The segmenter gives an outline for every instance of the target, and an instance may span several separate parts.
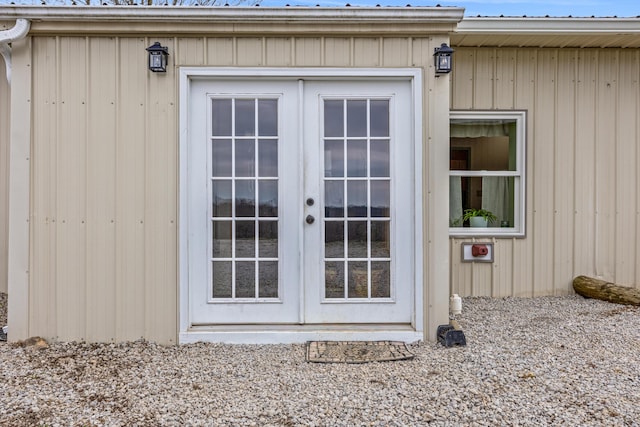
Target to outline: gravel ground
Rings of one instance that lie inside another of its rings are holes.
[[[358,365],[305,363],[303,345],[235,345],[201,344],[167,347],[145,342],[112,344],[55,343],[44,349],[0,343],[0,426],[206,426],[231,425],[287,426],[434,425],[501,425],[640,426],[640,309],[572,296],[525,299],[464,298],[462,315],[457,317],[467,337],[467,347],[445,348],[438,344],[422,343],[409,346],[418,357],[409,361],[372,363]]]

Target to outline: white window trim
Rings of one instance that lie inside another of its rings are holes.
[[[495,171],[450,171],[449,176],[481,177],[486,176],[513,176],[519,179],[519,185],[516,185],[514,196],[514,226],[506,228],[496,227],[479,228],[459,227],[449,227],[449,237],[525,237],[526,227],[526,117],[526,110],[511,110],[507,111],[489,110],[482,111],[474,110],[458,110],[450,112],[450,119],[495,120],[516,120],[516,138],[517,142],[516,153],[516,171],[501,171],[497,175]]]

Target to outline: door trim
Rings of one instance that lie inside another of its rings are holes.
[[[178,301],[179,343],[206,341],[237,343],[280,343],[303,342],[310,339],[389,339],[412,341],[423,339],[424,311],[424,280],[423,181],[424,177],[423,162],[423,132],[422,113],[423,107],[422,70],[417,68],[388,68],[382,69],[360,68],[294,68],[182,67],[179,71],[179,181],[179,254]],[[413,250],[414,264],[413,309],[411,325],[405,329],[386,325],[374,326],[343,325],[334,329],[331,325],[290,326],[292,327],[246,325],[241,327],[207,328],[195,327],[191,320],[189,290],[189,261],[187,180],[189,127],[189,112],[191,84],[194,80],[250,79],[259,77],[281,78],[288,81],[298,78],[322,81],[343,81],[353,79],[407,80],[411,82],[413,116],[414,168],[414,228],[416,236]]]

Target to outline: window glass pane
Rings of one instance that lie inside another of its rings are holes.
[[[258,149],[259,177],[278,177],[278,147],[277,140],[270,140],[260,140]]]
[[[232,136],[232,99],[212,99],[212,136]]]
[[[235,239],[236,249],[236,257],[243,258],[251,258],[255,257],[255,221],[236,221],[236,225],[235,229],[236,233]]]
[[[255,262],[252,261],[248,262],[236,262],[236,297],[241,298],[255,298]]]
[[[344,184],[342,180],[338,181],[325,181],[325,216],[329,218],[337,218],[344,217]]]
[[[215,261],[212,263],[213,281],[213,298],[232,298],[232,263],[229,261]]]
[[[236,140],[235,157],[235,173],[237,177],[251,177],[255,176],[255,144],[253,140]]]
[[[373,137],[389,137],[389,100],[370,100],[370,116],[371,130],[370,135]]]
[[[324,137],[340,137],[344,136],[344,115],[343,106],[344,104],[342,100],[326,100],[324,103]]]
[[[389,140],[372,140],[370,144],[370,173],[371,177],[390,177],[390,167],[389,144]]]
[[[367,100],[347,100],[347,137],[367,137]]]
[[[471,227],[469,219],[464,219],[465,212],[472,210],[478,210],[482,209],[496,216],[495,220],[488,221],[487,227],[501,227],[505,228],[514,227],[514,192],[516,181],[515,177],[486,176],[488,177],[451,177],[450,182],[450,227]]]
[[[232,198],[231,194],[232,192],[232,180],[214,180],[212,183],[212,217],[231,217],[232,213],[232,206],[231,202]]]
[[[367,176],[367,140],[351,140],[347,142],[347,177],[363,177]]]
[[[264,261],[258,263],[259,273],[259,298],[278,298],[278,261]]]
[[[212,176],[217,177],[231,177],[232,173],[232,144],[231,140],[225,139],[217,139],[212,142]]]
[[[277,100],[268,100],[262,99],[258,101],[258,134],[261,136],[276,136],[277,134],[278,121]]]
[[[345,258],[344,249],[344,223],[341,221],[325,221],[325,258]]]
[[[324,173],[325,177],[344,177],[344,145],[343,141],[325,141],[324,148]]]
[[[451,170],[496,171],[500,170],[516,171],[516,147],[517,143],[516,132],[516,120],[477,121],[463,120],[453,120],[450,127],[451,135],[451,162],[450,166]]]
[[[235,131],[236,136],[255,136],[255,100],[251,99],[246,100],[236,99],[235,104]]]

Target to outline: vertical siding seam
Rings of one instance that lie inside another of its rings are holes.
[[[574,87],[573,100],[573,131],[572,150],[574,162],[572,171],[573,179],[573,189],[572,214],[573,218],[572,222],[573,228],[571,249],[572,269],[572,276],[576,277],[576,257],[577,209],[577,196],[576,187],[577,183],[578,145],[577,137],[578,133],[578,105],[579,81],[579,50],[573,49],[572,55],[574,59],[573,64],[573,83]]]
[[[144,244],[142,264],[143,262],[143,289],[144,301],[141,308],[143,312],[142,316],[143,322],[143,336],[148,338],[151,331],[147,316],[149,311],[148,306],[149,303],[148,298],[149,293],[148,290],[149,286],[147,274],[147,245],[149,229],[149,205],[148,196],[149,184],[147,175],[147,171],[149,147],[149,126],[150,120],[149,115],[150,93],[150,81],[148,73],[145,79],[144,92],[144,103],[143,112],[144,128],[143,132],[144,144],[144,167],[143,177],[144,185],[144,204],[143,211],[144,219],[143,238]],[[145,46],[150,45],[149,37],[145,37]],[[234,39],[234,48],[235,46],[235,37]]]
[[[87,101],[87,113],[85,118],[86,122],[85,136],[84,171],[85,184],[84,189],[84,212],[85,222],[84,245],[84,253],[87,254],[89,245],[88,242],[89,233],[87,231],[90,226],[88,219],[88,198],[89,187],[86,182],[88,176],[89,158],[89,148],[88,141],[90,140],[91,120],[91,109],[93,109],[90,90],[91,84],[91,74],[90,57],[89,36],[85,37],[85,71],[86,75],[85,90]],[[87,319],[89,318],[88,289],[89,277],[88,259],[85,254],[84,261],[85,265],[84,272],[84,309],[83,329],[82,336],[86,341],[88,336]]]
[[[261,39],[261,61],[260,66],[264,66],[267,62],[267,39],[264,35]]]
[[[350,61],[349,65],[350,67],[354,67],[355,61],[355,37],[350,37],[349,40],[350,40],[349,47],[350,50],[349,55],[349,61]]]
[[[498,49],[493,47],[492,52],[492,59],[491,63],[492,67],[491,73],[492,77],[492,93],[491,108],[495,110],[497,107],[498,77]]]
[[[57,175],[58,174],[59,154],[60,128],[60,113],[59,102],[56,103],[55,110],[56,123],[54,124],[55,128],[54,138],[55,162],[56,167],[53,174],[51,170],[52,176],[56,176],[55,182],[57,187],[59,181]],[[57,101],[60,93],[61,65],[60,54],[60,41],[59,37],[56,37],[56,78],[55,99]],[[58,261],[57,252],[55,250],[53,266],[54,270],[50,276],[53,278],[53,294],[57,296],[58,272],[57,263]],[[57,200],[60,195],[58,190],[57,192],[55,187],[52,192],[55,196],[55,206],[53,210],[55,218],[58,218],[58,205]],[[58,311],[57,303],[53,306],[55,311],[54,315],[55,323],[53,328],[56,336],[59,335],[57,328],[57,315]],[[58,246],[57,233],[55,233],[54,239],[54,243],[56,247]]]
[[[209,57],[208,53],[209,45],[209,38],[204,36],[202,37],[203,43],[203,64],[205,65],[209,65]],[[177,51],[177,44],[175,48],[173,49]]]
[[[557,178],[557,169],[558,147],[559,143],[558,138],[558,99],[559,57],[560,53],[558,49],[552,49],[554,62],[553,73],[553,88],[554,104],[553,127],[553,149],[554,155],[552,161],[552,169],[553,173],[552,182],[553,182],[552,207],[553,211],[551,228],[552,230],[552,242],[558,227],[558,207],[556,204],[558,187],[555,183]],[[553,295],[557,295],[558,287],[558,281],[555,276],[557,257],[556,258],[557,248],[553,242],[551,245],[552,274],[551,290]]]
[[[237,52],[238,48],[237,43],[237,36],[234,36],[232,39],[232,64],[235,66],[239,65],[238,64],[238,56]]]
[[[635,146],[636,154],[636,165],[640,165],[640,150],[639,146],[640,142],[640,51],[636,50],[635,65],[636,71],[635,75],[636,83],[636,134],[635,132],[636,142]],[[636,234],[635,258],[636,262],[634,264],[634,283],[636,284],[636,288],[640,288],[640,266],[640,239],[636,237],[640,234],[640,197],[636,196],[636,214],[635,218]],[[640,167],[636,166],[635,171],[636,184],[635,186],[637,196],[640,192]]]
[[[384,38],[382,37],[378,37],[378,57],[377,66],[381,68],[384,64]]]
[[[118,240],[119,235],[118,230],[122,228],[123,224],[122,218],[118,218],[118,208],[120,197],[119,193],[118,180],[119,139],[121,134],[120,131],[120,97],[121,77],[120,73],[121,43],[121,38],[116,36],[114,40],[115,46],[115,71],[115,104],[113,113],[115,125],[114,169],[114,203],[113,210],[115,221],[115,225],[113,230],[114,236],[114,249],[115,274],[114,293],[115,309],[116,313],[121,312],[122,305],[120,302],[122,283],[121,277],[122,266],[119,262],[118,252],[122,250]],[[118,323],[122,321],[122,316],[116,315],[114,320],[114,324],[112,341],[120,341],[119,330]]]
[[[620,221],[618,205],[620,186],[618,178],[618,171],[620,170],[618,166],[620,146],[620,136],[618,123],[620,118],[620,76],[621,69],[620,54],[620,49],[615,50],[615,62],[616,66],[615,75],[616,80],[615,85],[615,101],[614,114],[615,118],[614,135],[614,169],[616,174],[615,181],[615,186],[616,190],[613,194],[613,206],[614,210],[613,219],[613,261],[613,282],[615,283],[620,274],[618,267],[617,257],[619,252],[618,245],[619,240],[617,231]]]
[[[534,120],[536,119],[535,114],[538,103],[538,94],[536,85],[539,80],[538,65],[539,67],[539,55],[540,49],[534,49],[532,54],[530,56],[533,63],[532,65],[533,71],[533,90],[530,92],[533,94],[531,102],[532,103],[531,108],[534,112]],[[537,218],[537,207],[535,203],[536,185],[536,180],[533,178],[531,185],[531,194],[530,198],[532,205],[532,223],[531,225],[535,227],[536,223],[539,223],[539,218]],[[537,242],[535,233],[532,233],[531,252],[531,265],[535,266],[537,261],[536,256],[536,246]],[[536,284],[537,277],[536,268],[532,268],[530,280],[531,291],[530,292],[530,296],[535,296]],[[533,171],[535,171],[536,157],[535,148],[536,142],[531,151],[531,167]],[[536,141],[536,127],[532,125],[531,129],[532,137],[532,141]],[[532,84],[531,79],[527,84]]]
[[[320,38],[320,62],[321,66],[325,66],[326,64],[326,55],[325,51],[326,47],[326,36],[325,38],[324,36]]]
[[[594,241],[592,256],[592,261],[594,268],[596,277],[601,277],[600,273],[598,270],[598,258],[599,252],[598,248],[599,244],[598,233],[598,228],[599,214],[598,210],[600,195],[598,191],[598,184],[599,174],[597,156],[598,135],[599,125],[594,112],[593,129],[593,148],[594,154],[593,158],[594,184],[594,195],[593,204],[594,220],[592,225],[593,229]],[[599,51],[594,51],[593,55],[595,64],[594,71],[594,105],[596,109],[599,104],[600,58]]]

